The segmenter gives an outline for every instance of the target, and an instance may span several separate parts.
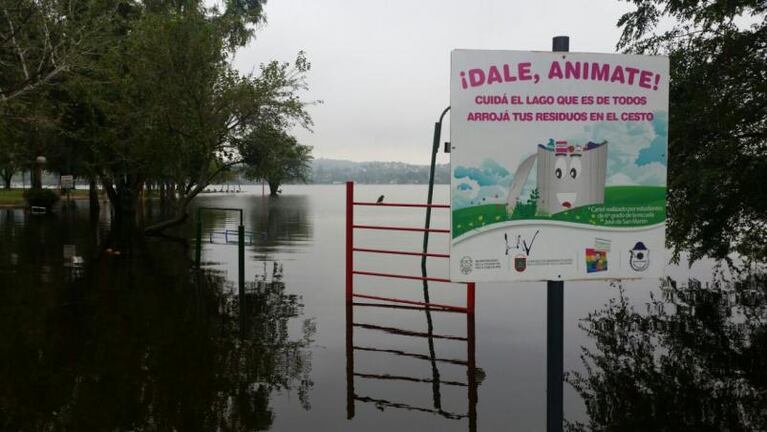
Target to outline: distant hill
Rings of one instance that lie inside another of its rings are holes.
[[[321,184],[329,184],[348,181],[365,184],[427,184],[429,177],[429,165],[415,165],[398,162],[357,162],[345,160],[327,159],[320,158],[312,161],[312,171],[310,183]],[[435,184],[449,184],[449,164],[438,164],[435,173]]]

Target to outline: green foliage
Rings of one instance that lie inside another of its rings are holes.
[[[618,295],[602,308],[588,315],[579,325],[594,341],[594,348],[583,348],[582,358],[586,373],[571,373],[566,378],[584,400],[589,419],[587,424],[575,423],[569,425],[569,431],[767,431],[767,383],[763,366],[767,348],[767,279],[763,273],[741,275],[731,282],[718,275],[713,285],[693,280],[683,284],[671,280],[663,281],[660,297],[652,296],[645,309],[635,310],[621,285],[617,283]]]
[[[24,198],[29,206],[36,206],[50,208],[57,202],[59,201],[60,197],[54,190],[41,188],[39,189],[34,188],[32,189],[28,189],[23,193]]]
[[[624,15],[617,24],[624,29],[618,47],[633,53],[668,54],[671,62],[668,203],[669,218],[667,236],[678,260],[680,251],[689,251],[693,261],[707,255],[722,260],[735,251],[750,260],[767,261],[767,190],[763,187],[767,168],[767,19],[767,3],[759,0],[696,0],[632,0],[635,10]],[[657,30],[661,21],[671,20],[673,26],[667,31]]]
[[[50,82],[61,75],[79,59],[89,43],[87,35],[89,27],[77,19],[61,19],[73,3],[81,3],[76,13],[87,12],[86,2],[76,2],[69,0],[0,0],[0,109],[17,102],[17,98],[30,94],[41,85]]]
[[[234,51],[250,42],[256,29],[263,21],[263,0],[227,0],[213,4],[200,0],[0,0],[0,98],[0,151],[18,143],[24,147],[23,157],[28,168],[36,156],[45,155],[49,162],[45,169],[100,179],[118,215],[132,216],[142,185],[149,183],[163,184],[173,192],[178,222],[184,219],[189,201],[214,178],[242,161],[238,149],[242,139],[263,124],[284,130],[294,126],[310,127],[312,122],[298,93],[306,89],[305,76],[312,66],[301,51],[293,62],[272,61],[262,65],[256,73],[241,75],[232,64]],[[40,66],[39,75],[54,67],[56,73],[48,77],[25,75],[25,67],[34,60]],[[61,68],[53,64],[52,47],[39,44],[48,40],[60,42],[60,51]],[[0,159],[0,172],[14,171],[19,157]],[[303,177],[300,167],[290,167],[286,178]],[[24,33],[9,31],[18,22],[25,22]],[[5,37],[14,34],[24,40]],[[10,94],[24,86],[23,92]]]
[[[9,186],[13,175],[21,168],[24,159],[25,153],[20,141],[16,139],[10,132],[11,128],[0,119],[0,177],[3,181],[3,186]]]
[[[523,203],[519,202],[515,208],[511,219],[528,219],[534,217],[536,214],[537,206],[537,202],[529,202]]]
[[[536,187],[531,193],[530,197],[523,203],[518,200],[513,212],[512,219],[526,219],[533,218],[537,213],[537,201],[539,197],[538,189]]]
[[[310,173],[311,147],[299,144],[296,139],[283,130],[269,124],[265,124],[255,129],[242,139],[240,143],[240,151],[246,167],[245,171],[246,177],[253,179],[264,179],[269,183],[271,195],[276,196],[280,185],[286,181],[301,181],[306,182]]]

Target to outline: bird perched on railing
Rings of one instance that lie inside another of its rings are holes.
[[[376,203],[376,204],[380,204],[383,203],[384,199],[384,195],[380,195],[377,200]]]

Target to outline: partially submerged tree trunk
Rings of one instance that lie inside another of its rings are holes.
[[[280,191],[280,181],[277,181],[269,180],[268,183],[271,197],[277,197],[280,195],[278,195]]]
[[[139,187],[143,182],[137,177],[129,175],[114,184],[110,181],[106,180],[102,180],[102,185],[106,192],[111,204],[114,209],[115,224],[127,224],[131,226],[135,225],[136,213],[138,207]]]
[[[161,235],[166,229],[183,224],[188,219],[188,207],[192,200],[207,186],[207,182],[196,185],[190,192],[184,196],[177,202],[175,216],[170,219],[157,223],[145,228],[144,233],[148,235]],[[172,187],[167,188],[172,191]]]
[[[161,208],[165,206],[167,201],[166,190],[166,186],[165,182],[158,182],[158,192],[159,200]]]
[[[89,182],[89,208],[92,213],[98,213],[100,209],[99,199],[98,194],[97,183],[95,177],[90,177]]]
[[[169,184],[166,189],[173,195],[173,199],[176,203],[176,209],[175,216],[168,220],[160,222],[145,228],[144,233],[148,235],[161,235],[166,229],[183,224],[188,219],[188,206],[195,197],[210,184],[211,180],[215,178],[221,171],[240,162],[236,161],[223,164],[216,170],[210,174],[209,169],[209,164],[207,160],[201,167],[199,177],[197,181],[186,186]],[[178,192],[178,199],[175,198]]]
[[[2,176],[4,181],[4,188],[6,189],[10,189],[11,187],[11,182],[13,174],[14,173],[7,171],[9,170],[2,170],[4,171],[0,172],[0,176]]]
[[[31,189],[42,189],[42,168],[39,163],[35,163],[31,171]]]
[[[144,233],[148,235],[161,235],[166,229],[183,224],[187,220],[188,216],[187,208],[194,196],[189,196],[179,202],[175,216],[170,219],[157,223],[145,228]]]

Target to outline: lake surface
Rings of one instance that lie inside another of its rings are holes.
[[[261,187],[246,187],[240,194],[205,194],[196,199],[196,206],[242,208],[247,232],[244,294],[238,288],[236,231],[239,220],[237,213],[203,212],[202,270],[194,270],[194,225],[191,221],[172,238],[139,238],[127,242],[111,231],[108,206],[94,219],[83,201],[43,218],[17,210],[0,209],[0,430],[346,430],[383,431],[546,430],[546,283],[477,284],[474,323],[465,314],[359,306],[349,315],[345,304],[345,190],[343,186],[285,186],[279,200],[260,196]],[[690,267],[683,263],[666,268],[673,281],[569,282],[565,285],[564,366],[570,383],[565,385],[564,414],[573,430],[754,430],[767,429],[767,310],[763,277],[732,284],[720,281],[734,276],[706,261]],[[355,292],[424,301],[424,290],[420,282],[355,276]],[[354,214],[360,224],[423,226],[423,210],[361,206]],[[420,275],[419,257],[356,253],[355,269]],[[356,246],[420,251],[421,233],[358,231]],[[382,193],[388,202],[425,202],[426,186],[369,186],[356,186],[356,200],[373,201]],[[467,292],[463,285],[430,283],[430,301],[463,306]],[[447,261],[429,258],[429,276],[447,277]],[[447,253],[447,235],[432,234],[429,251]],[[447,210],[435,210],[432,227],[449,227]],[[437,186],[435,202],[447,202],[448,187]],[[146,220],[158,218],[159,209],[148,205]]]

